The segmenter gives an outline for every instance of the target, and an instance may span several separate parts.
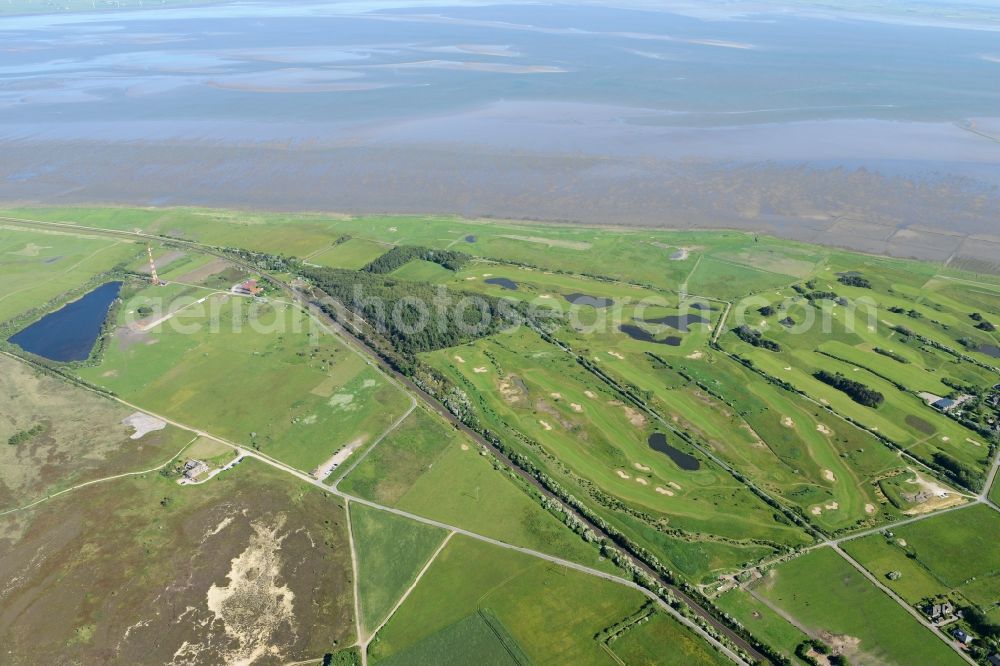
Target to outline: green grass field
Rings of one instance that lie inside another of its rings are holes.
[[[120,264],[129,263],[146,250],[140,245],[110,238],[69,231],[43,231],[21,227],[0,220],[0,284],[6,285],[0,296],[0,323],[32,309],[38,308],[69,293],[82,289],[92,278]]]
[[[600,554],[595,546],[587,544],[528,494],[521,481],[512,478],[492,465],[489,458],[480,454],[473,442],[424,410],[416,410],[398,429],[386,437],[340,484],[340,489],[363,498],[468,529],[511,544],[534,549],[611,572],[617,572],[617,568]]]
[[[293,307],[280,301],[258,302],[223,295],[209,296],[203,304],[194,300],[209,292],[195,291],[184,300],[164,306],[163,312],[172,312],[185,302],[195,302],[176,317],[144,331],[127,326],[131,302],[123,306],[118,327],[99,365],[79,370],[81,376],[151,410],[203,428],[245,446],[253,446],[306,472],[312,471],[346,447],[353,451],[379,436],[406,409],[406,396],[330,334],[320,334],[310,341],[308,323]],[[151,287],[139,293],[135,303],[179,287],[170,285],[162,293]]]
[[[972,604],[1000,619],[1000,613],[995,606],[1000,595],[1000,555],[993,546],[1000,524],[1000,512],[981,504],[892,529],[892,538],[874,535],[845,543],[845,549],[876,576],[908,602],[915,605],[926,599],[937,596],[951,596],[962,605]],[[889,580],[886,576],[892,570],[903,574],[898,580]]]
[[[466,664],[472,662],[502,666],[526,666],[531,663],[514,640],[506,631],[499,620],[486,611],[480,610],[423,639],[408,649],[378,663],[390,665],[423,666],[436,666],[440,664]]]
[[[735,588],[724,593],[715,600],[717,606],[735,619],[754,635],[774,648],[789,659],[796,660],[795,648],[809,637],[765,604],[743,589]]]
[[[646,621],[629,629],[620,637],[609,644],[609,648],[622,662],[631,666],[720,666],[732,663],[729,659],[707,647],[704,642],[691,634],[689,630],[672,617],[662,612],[656,612]]]
[[[873,585],[832,549],[822,548],[778,566],[754,586],[755,591],[769,600],[835,648],[840,648],[852,663],[937,664],[961,664],[961,659],[942,642]]]
[[[645,602],[645,597],[628,588],[458,535],[444,549],[410,596],[379,634],[368,650],[376,663],[402,653],[480,610],[486,610],[500,621],[505,630],[533,663],[612,664],[610,657],[592,637],[599,631],[636,611]]]
[[[333,245],[327,249],[322,249],[317,253],[309,255],[305,260],[312,264],[337,268],[354,269],[360,269],[389,250],[391,246],[363,239],[353,238],[344,242]]]
[[[445,537],[442,530],[379,510],[356,504],[350,508],[352,529],[359,566],[359,589],[364,626],[369,631],[374,630],[385,618]]]

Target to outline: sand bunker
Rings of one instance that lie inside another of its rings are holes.
[[[875,514],[876,510],[876,506],[870,503],[866,503],[864,509],[866,513],[866,514],[871,515]]]
[[[781,420],[781,424],[785,427],[790,428],[794,428],[795,426],[794,420],[787,416],[783,416]]]
[[[645,472],[649,472],[651,468],[638,462],[633,462],[633,467],[638,470]]]
[[[489,370],[484,366],[474,368],[474,373],[481,374],[485,373]]]
[[[817,506],[810,508],[810,513],[817,516],[821,515],[822,511],[822,507]]]
[[[610,349],[607,353],[612,356],[619,359],[624,360],[625,357],[621,354],[615,351],[610,351]]]
[[[456,355],[452,358],[459,363],[463,363],[464,364],[466,362],[463,357],[459,356],[460,355]]]
[[[667,484],[676,490],[680,491],[682,488],[679,484],[673,481],[671,481]]]
[[[585,390],[585,395],[589,398],[594,399],[596,398],[596,394],[589,390]]]
[[[553,392],[549,395],[553,398],[557,400],[561,399],[562,397],[561,393],[555,392]]]
[[[648,481],[645,479],[640,477],[636,477],[636,482],[642,485],[648,485]]]
[[[824,509],[831,510],[835,510],[839,508],[839,503],[835,501],[834,501],[824,505]]]
[[[469,446],[468,444],[462,443],[461,446],[461,450],[466,451],[468,451],[470,447]]]
[[[623,409],[631,425],[638,428],[644,428],[647,423],[647,419],[642,413],[635,409],[626,405],[623,405]]]
[[[834,473],[830,469],[825,469],[821,472],[824,479],[831,482],[835,482],[836,480]]]
[[[583,410],[582,406],[576,403],[571,403],[570,407],[573,411],[578,412],[578,413],[583,411]]]
[[[667,489],[660,486],[656,486],[655,489],[656,492],[662,495],[670,496],[674,496],[676,494],[672,491]]]
[[[165,428],[167,424],[162,420],[141,412],[136,412],[121,421],[122,424],[133,428],[134,432],[129,438],[136,440],[140,439],[148,433],[161,430]]]
[[[549,431],[553,429],[551,425],[545,421],[543,420],[539,420],[539,422],[545,430]]]
[[[618,469],[620,470],[616,470],[616,474],[621,478],[626,480],[631,478],[629,474],[628,475],[625,471]]]
[[[696,360],[702,359],[704,355],[702,351],[698,350],[686,356],[687,359]]]
[[[833,431],[828,427],[823,424],[819,423],[816,427],[817,431],[825,435],[833,435]]]

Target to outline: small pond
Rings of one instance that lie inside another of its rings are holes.
[[[477,241],[477,237],[474,235],[468,235],[463,239],[468,243],[474,243]]]
[[[631,324],[623,324],[619,326],[620,330],[634,340],[672,346],[680,346],[682,339],[677,336],[671,336],[661,339],[657,339],[650,333],[641,327]]]
[[[564,294],[564,298],[573,305],[580,305],[589,306],[597,308],[602,308],[610,306],[614,303],[613,299],[604,297],[597,297],[580,293]]]
[[[109,282],[91,291],[81,298],[48,315],[9,338],[9,342],[17,345],[26,351],[51,360],[62,362],[87,360],[100,333],[111,305],[117,297],[122,286],[122,282]]]
[[[650,448],[658,452],[666,454],[669,458],[683,470],[688,471],[694,471],[700,469],[700,463],[697,458],[675,448],[668,444],[665,434],[658,432],[650,434],[647,441]]]
[[[518,284],[514,281],[504,277],[493,277],[485,280],[485,283],[493,285],[497,285],[507,290],[518,290]]]
[[[1000,358],[1000,347],[995,345],[985,344],[981,344],[977,347],[976,351],[987,355],[993,358]]]

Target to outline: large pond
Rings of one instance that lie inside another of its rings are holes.
[[[9,338],[9,342],[17,345],[26,351],[51,360],[63,362],[87,360],[99,335],[110,307],[120,292],[122,282],[109,282],[95,289],[79,299],[46,316]]]
[[[675,448],[668,444],[665,434],[658,432],[654,432],[648,438],[648,445],[655,451],[666,454],[669,458],[683,470],[688,471],[694,471],[700,469],[700,463],[697,458]]]
[[[621,324],[619,327],[620,330],[634,340],[672,346],[680,346],[682,339],[677,336],[668,336],[662,339],[658,339],[648,331],[638,326],[631,324]]]

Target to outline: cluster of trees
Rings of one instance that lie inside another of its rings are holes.
[[[849,661],[842,654],[833,654],[829,646],[819,640],[813,639],[809,639],[799,644],[796,648],[795,652],[797,657],[809,664],[816,666],[820,666],[820,661],[812,656],[811,652],[824,656],[827,663],[831,666],[849,666]]]
[[[887,309],[891,312],[897,314],[905,314],[909,317],[913,319],[921,319],[924,315],[922,313],[916,310],[912,309],[907,310],[901,307],[897,306],[892,306]]]
[[[862,405],[875,408],[884,403],[884,395],[860,383],[849,379],[840,373],[831,373],[824,370],[814,372],[814,377],[827,384],[845,393],[856,402]]]
[[[436,263],[449,270],[456,271],[460,269],[472,258],[468,255],[460,252],[445,250],[439,250],[416,246],[396,246],[367,265],[362,270],[366,272],[380,274],[387,274],[415,259],[420,259]]]
[[[776,312],[775,308],[769,304],[758,309],[758,311],[761,315],[766,317],[771,316]]]
[[[382,336],[396,352],[410,358],[419,353],[458,345],[493,334],[509,326],[523,321],[523,313],[515,302],[493,297],[456,291],[426,283],[402,281],[371,272],[328,268],[304,267],[300,272],[316,286],[362,319]],[[335,318],[340,315],[330,303],[323,308]]]
[[[867,279],[857,274],[846,274],[839,277],[838,280],[841,284],[848,286],[870,289],[872,288],[871,282]]]
[[[733,332],[742,340],[747,343],[773,352],[777,352],[781,351],[780,345],[775,341],[764,338],[760,332],[744,324],[733,329]]]
[[[45,429],[43,425],[39,424],[27,430],[17,432],[8,439],[8,444],[12,446],[17,446],[42,433]]]
[[[905,364],[909,363],[909,360],[901,355],[893,351],[878,347],[874,347],[873,350],[874,352],[879,354],[890,358],[900,363]]]
[[[262,271],[277,272],[295,272],[301,263],[296,258],[275,254],[259,252],[238,248],[219,248],[229,254],[234,255],[240,260],[245,263],[250,264]]]
[[[938,451],[933,454],[933,459],[934,463],[944,470],[954,481],[967,488],[974,490],[979,490],[984,483],[983,476],[980,472],[967,466],[944,452]]]
[[[969,315],[972,320],[977,322],[975,328],[988,332],[992,332],[996,330],[996,326],[990,322],[984,319],[981,313],[975,312]]]

